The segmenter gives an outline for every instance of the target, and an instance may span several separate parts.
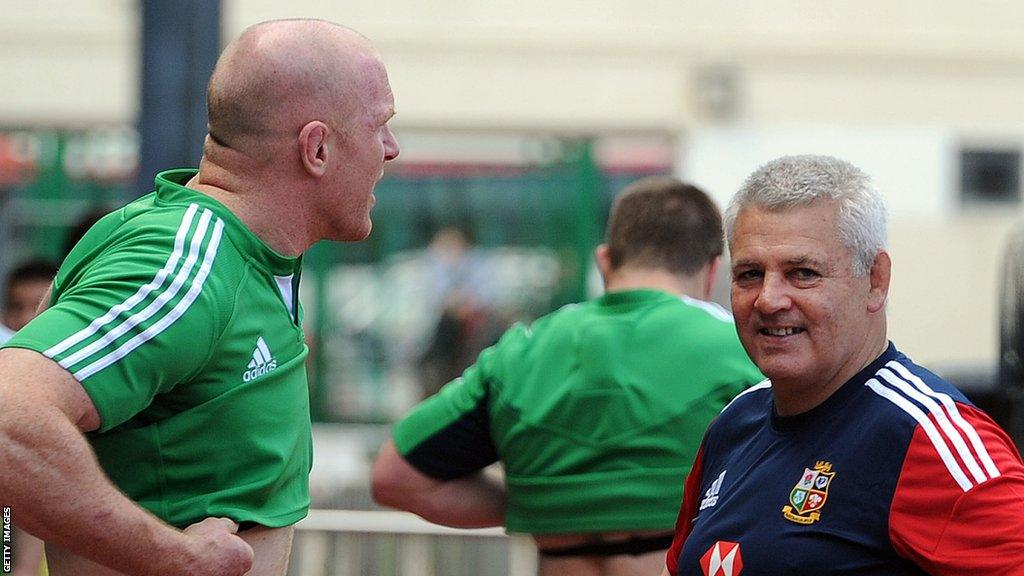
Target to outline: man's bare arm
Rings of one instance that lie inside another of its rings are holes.
[[[0,349],[0,484],[3,488],[5,504],[10,504],[24,530],[91,560],[128,574],[242,575],[251,567],[252,549],[234,534],[237,526],[228,519],[207,519],[183,532],[166,525],[123,495],[105,476],[82,432],[98,429],[101,419],[85,390],[65,369],[37,352],[21,349]]]
[[[505,488],[501,481],[482,472],[460,479],[445,481],[430,478],[414,468],[398,453],[393,441],[389,440],[382,446],[373,467],[372,489],[374,500],[380,504],[414,513],[431,522],[458,528],[478,528],[504,525],[505,501]]]

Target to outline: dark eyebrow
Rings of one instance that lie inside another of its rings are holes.
[[[806,256],[792,258],[786,262],[791,265],[806,265],[810,264],[814,265],[818,263],[817,261],[810,257]]]
[[[734,269],[744,267],[757,267],[761,265],[753,260],[743,259],[741,260],[734,260],[731,265],[731,268]]]
[[[803,256],[801,257],[793,258],[787,261],[787,264],[798,267],[802,267],[806,266],[823,269],[827,269],[828,267],[826,263],[808,256]]]
[[[790,259],[787,263],[789,266],[797,268],[810,268],[820,273],[827,275],[834,275],[836,272],[835,263],[820,260],[807,256]]]
[[[821,270],[829,270],[832,268],[827,263],[809,256],[801,256],[789,259],[785,263],[791,267],[809,267]],[[759,268],[763,266],[759,261],[746,259],[733,261],[731,265],[731,269],[750,268]]]

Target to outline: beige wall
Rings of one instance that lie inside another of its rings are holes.
[[[46,126],[77,126],[128,123],[133,122],[137,112],[136,96],[138,80],[136,47],[138,38],[139,17],[136,2],[131,0],[0,0],[0,127]]]
[[[923,1],[888,2],[880,0],[823,3],[806,0],[725,3],[717,1],[626,0],[493,2],[397,0],[389,2],[224,0],[224,31],[229,38],[250,23],[273,17],[316,16],[349,23],[374,38],[388,61],[401,108],[399,127],[444,128],[677,131],[712,120],[705,105],[713,87],[701,80],[708,69],[734,74],[738,105],[731,121],[757,124],[789,121],[951,123],[1024,119],[1018,96],[1024,89],[1024,14],[1013,2]],[[0,65],[5,72],[4,85],[19,88],[0,91],[0,124],[131,122],[136,114],[137,46],[140,3],[136,0],[0,0]]]
[[[946,221],[919,221],[897,220],[890,227],[890,247],[893,260],[893,274],[888,312],[891,339],[916,361],[934,368],[958,364],[985,364],[993,366],[998,356],[998,286],[1004,242],[1015,219],[1012,214],[978,214]]]
[[[699,79],[705,69],[722,67],[735,72],[740,95],[735,120],[747,122],[826,121],[966,122],[1024,117],[1024,112],[1011,94],[1024,87],[1024,15],[1013,2],[923,1],[888,2],[877,0],[856,2],[772,1],[749,2],[633,0],[479,2],[402,0],[384,3],[343,3],[306,1],[236,0],[227,2],[227,29],[232,33],[254,20],[291,15],[315,15],[346,21],[374,38],[390,64],[397,94],[416,94],[403,105],[403,123],[418,126],[435,124],[506,128],[510,126],[592,128],[683,128],[709,119],[702,104],[707,88]]]

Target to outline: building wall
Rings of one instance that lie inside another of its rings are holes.
[[[137,111],[139,13],[137,3],[131,0],[40,0],[29,2],[17,0],[0,0],[0,98],[0,128],[39,126],[73,127],[134,122]]]
[[[446,128],[676,131],[724,120],[756,125],[780,122],[873,122],[929,124],[1024,121],[1018,96],[1024,87],[1024,15],[1011,1],[944,1],[940,8],[924,0],[829,3],[827,10],[809,0],[743,2],[636,0],[473,2],[463,0],[342,3],[319,0],[223,0],[224,34],[228,39],[253,22],[275,17],[316,16],[348,23],[375,39],[388,63],[401,110],[398,126]],[[135,116],[140,2],[129,0],[0,0],[0,59],[7,83],[19,89],[0,91],[0,123],[131,122]]]

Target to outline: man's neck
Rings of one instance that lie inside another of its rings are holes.
[[[299,256],[310,246],[307,222],[300,203],[292,202],[287,198],[274,196],[285,193],[269,179],[240,179],[221,167],[213,165],[204,159],[199,172],[187,183],[187,187],[209,196],[220,202],[244,223],[249,230],[275,251],[285,256]],[[244,182],[259,180],[258,187],[245,187]],[[287,207],[287,214],[282,213],[282,207]]]
[[[639,289],[647,289],[658,290],[677,295],[684,295],[694,298],[704,300],[708,299],[709,295],[703,293],[703,279],[700,274],[691,276],[682,276],[662,269],[646,268],[621,268],[605,279],[605,292],[612,292]]]
[[[852,378],[884,353],[888,345],[883,319],[883,325],[875,330],[864,341],[864,345],[855,353],[832,375],[823,382],[819,377],[810,382],[784,380],[772,378],[772,389],[777,413],[781,416],[791,416],[811,410],[824,402]]]

